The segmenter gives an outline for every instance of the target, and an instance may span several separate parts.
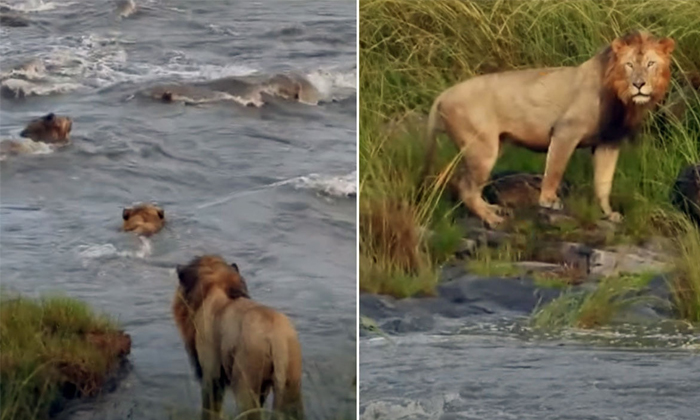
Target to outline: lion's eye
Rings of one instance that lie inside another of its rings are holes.
[[[633,64],[632,62],[628,62],[624,65],[627,65],[625,66],[631,69],[633,68]]]
[[[655,65],[657,63],[654,61],[650,61],[647,63],[647,67],[651,67]]]

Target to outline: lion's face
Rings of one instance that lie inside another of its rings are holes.
[[[176,269],[179,281],[179,292],[189,306],[196,310],[204,299],[215,289],[223,290],[230,299],[249,297],[246,281],[240,274],[237,264],[233,263],[229,264],[222,257],[214,255],[197,256],[186,265],[178,265]]]
[[[53,112],[31,121],[20,134],[21,137],[29,138],[35,141],[58,142],[67,140],[69,134],[72,128],[72,119],[67,117],[56,116]]]
[[[163,209],[157,206],[150,204],[143,204],[130,208],[125,208],[122,213],[123,221],[123,229],[126,231],[132,231],[144,235],[151,235],[156,233],[161,230],[165,222]]]
[[[670,81],[670,72],[671,54],[676,43],[668,37],[656,41],[649,33],[637,32],[630,35],[616,39],[612,42],[611,47],[614,57],[608,76],[608,80],[620,99],[626,104],[644,105],[660,101],[667,91]]]

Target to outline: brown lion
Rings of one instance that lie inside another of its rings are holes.
[[[25,140],[4,140],[0,142],[0,160],[4,160],[5,156],[25,154],[48,153],[60,147],[68,145],[70,141],[69,137],[72,127],[72,120],[68,117],[61,117],[51,113],[42,117],[34,119],[28,123],[24,130],[20,132],[20,136],[25,138]]]
[[[146,236],[150,236],[160,231],[163,227],[165,223],[164,210],[157,206],[150,204],[142,204],[129,208],[125,208],[122,213],[123,221],[123,231],[132,231],[138,234]]]
[[[219,256],[207,255],[197,257],[185,266],[178,265],[176,270],[179,280],[179,285],[173,302],[172,311],[191,363],[202,386],[202,420],[221,416],[224,390],[228,386],[232,387],[239,413],[249,413],[247,418],[260,419],[260,411],[270,391],[274,393],[273,410],[285,415],[285,419],[303,419],[304,413],[301,390],[302,362],[301,348],[294,325],[285,315],[250,299],[245,281],[235,263],[229,264]]]
[[[72,128],[72,119],[68,117],[56,116],[53,112],[41,117],[30,121],[23,131],[20,134],[21,137],[28,138],[34,141],[39,141],[49,143],[64,143],[68,141],[68,136]]]
[[[669,38],[658,39],[646,32],[636,31],[615,40],[601,52],[578,66],[509,71],[479,76],[455,85],[439,95],[432,106],[428,119],[427,130],[428,148],[425,169],[426,176],[433,158],[437,131],[444,131],[462,152],[467,171],[458,180],[460,198],[469,209],[491,227],[503,223],[502,208],[487,203],[482,197],[482,190],[498,157],[502,144],[508,142],[536,151],[548,153],[538,203],[543,208],[562,209],[563,205],[556,192],[574,149],[589,147],[593,152],[595,192],[604,216],[613,221],[620,221],[622,216],[612,210],[609,199],[615,169],[622,140],[634,136],[649,110],[664,98],[669,86],[671,57],[676,42]]]

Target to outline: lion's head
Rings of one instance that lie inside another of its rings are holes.
[[[605,77],[606,84],[625,105],[649,106],[658,102],[665,96],[669,86],[671,77],[670,69],[671,61],[671,54],[675,46],[674,40],[670,38],[657,39],[647,32],[636,31],[616,39],[611,44],[607,52],[608,60]]]
[[[192,311],[196,311],[205,299],[213,290],[218,289],[224,292],[231,299],[237,299],[242,297],[250,298],[245,280],[240,274],[237,264],[233,263],[229,264],[222,257],[215,255],[197,256],[186,265],[178,265],[176,269],[179,281],[178,292]]]
[[[123,231],[132,231],[142,235],[150,236],[160,231],[165,223],[164,214],[164,210],[157,206],[150,204],[141,204],[134,207],[123,209],[122,218],[123,216]]]
[[[67,140],[72,127],[72,120],[68,117],[56,116],[53,112],[41,117],[30,121],[20,135],[22,137],[28,138],[34,141],[53,142],[62,142]]]

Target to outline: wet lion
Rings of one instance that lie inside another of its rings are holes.
[[[20,131],[20,136],[26,139],[22,141],[14,140],[5,140],[0,143],[0,154],[3,158],[8,155],[39,153],[46,153],[50,152],[55,148],[64,146],[70,143],[69,135],[72,129],[72,119],[64,116],[56,116],[53,112],[42,117],[34,119],[28,123],[24,130]]]
[[[123,230],[134,232],[140,235],[147,236],[153,235],[161,230],[165,223],[164,210],[156,205],[150,204],[142,204],[129,208],[125,208],[122,213],[123,221]]]
[[[72,128],[72,119],[64,116],[56,116],[53,112],[31,121],[20,134],[21,137],[29,138],[34,141],[39,141],[49,143],[65,143],[69,140],[68,136]]]
[[[300,420],[305,417],[301,390],[302,364],[301,348],[294,325],[285,315],[250,299],[246,283],[235,263],[229,264],[220,256],[206,255],[193,258],[186,266],[178,265],[176,269],[179,283],[173,302],[173,315],[196,375],[201,382],[202,400],[202,420],[220,418],[225,388],[231,387],[236,401],[239,419],[260,419],[261,412],[255,409],[262,407],[270,391],[274,393],[273,410],[284,415],[289,420]],[[246,416],[239,416],[246,412],[250,413]]]
[[[508,142],[539,152],[547,152],[546,163],[538,203],[542,208],[563,209],[557,190],[572,154],[576,148],[591,148],[593,152],[594,174],[594,187],[598,202],[605,217],[613,221],[620,221],[623,217],[611,208],[609,200],[614,173],[622,141],[635,135],[649,111],[665,96],[669,86],[671,57],[676,42],[669,38],[658,39],[646,32],[635,31],[612,41],[604,50],[578,66],[508,71],[478,76],[449,88],[438,96],[432,105],[427,124],[428,150],[426,156],[425,175],[429,172],[434,153],[437,132],[445,132],[463,153],[466,172],[458,181],[460,197],[468,209],[493,228],[503,222],[502,208],[484,202],[482,191],[497,160],[502,144]]]
[[[177,102],[188,104],[198,104],[228,100],[234,100],[247,106],[260,107],[271,97],[276,97],[285,100],[314,105],[318,104],[320,93],[310,82],[301,76],[279,74],[266,79],[258,76],[240,77],[226,77],[207,81],[188,84],[175,83],[171,84],[156,86],[148,90],[146,96],[166,103]]]

